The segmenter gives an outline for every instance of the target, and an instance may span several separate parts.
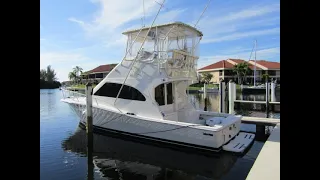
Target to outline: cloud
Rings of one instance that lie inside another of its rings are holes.
[[[272,12],[276,12],[279,11],[280,5],[278,4],[271,4],[273,5],[269,5],[260,7],[253,7],[249,9],[245,9],[238,12],[233,12],[226,16],[215,18],[213,18],[213,19],[210,23],[217,25],[220,24],[224,24],[228,22],[233,22],[241,20],[244,20],[264,15]]]
[[[202,43],[214,43],[226,41],[230,41],[244,38],[252,36],[260,36],[268,34],[273,34],[280,33],[280,29],[274,26],[279,24],[279,18],[280,4],[272,4],[270,5],[259,6],[254,6],[249,8],[245,7],[241,9],[234,9],[238,7],[231,7],[223,11],[231,13],[224,15],[214,14],[215,10],[213,13],[206,14],[208,15],[201,19],[197,27],[202,30],[204,34],[204,38]],[[259,31],[251,31],[254,29],[259,29]],[[265,27],[269,27],[266,30]]]
[[[90,68],[96,66],[97,64],[92,62],[88,63],[88,60],[92,60],[91,59],[79,53],[74,53],[50,52],[48,53],[40,53],[40,69],[44,69],[49,65],[51,65],[54,70],[56,71],[58,79],[61,81],[67,80],[68,74],[72,69],[76,64],[84,69]]]
[[[238,59],[249,60],[251,50],[249,51],[232,54],[219,55],[209,56],[204,56],[200,57],[198,64],[198,68],[201,68],[210,64],[212,64],[221,60],[224,60],[230,58]],[[270,48],[258,50],[256,52],[257,56],[257,60],[267,60],[275,57],[279,55],[280,53],[280,47],[272,47],[274,48]],[[252,55],[251,59],[254,59]]]
[[[86,60],[89,60],[89,58],[84,56],[80,54],[72,53],[63,53],[59,52],[55,53],[50,52],[48,53],[40,53],[40,68],[44,68],[49,65],[55,64],[59,64],[61,65],[65,63],[73,63]]]
[[[71,17],[67,19],[69,20],[69,21],[77,23],[81,25],[82,25],[86,24],[82,21],[76,19],[76,18]]]
[[[67,20],[77,23],[83,27],[85,31],[86,31],[92,35],[92,34],[103,31],[106,32],[112,32],[126,23],[135,20],[143,18],[143,9],[141,0],[116,0],[118,1],[110,0],[95,0],[91,2],[96,3],[100,7],[98,11],[93,14],[95,14],[93,20],[90,22],[86,22],[79,20],[75,18],[70,18]],[[152,0],[145,0],[144,4],[145,8],[145,12],[146,16],[150,16],[156,7],[160,6]]]
[[[220,37],[214,38],[209,38],[205,39],[200,43],[210,43],[226,41],[230,41],[239,39],[247,37],[252,37],[266,35],[271,34],[275,34],[279,33],[280,29],[281,28],[273,28],[271,29],[262,30],[256,31],[246,32],[240,33],[236,33]]]

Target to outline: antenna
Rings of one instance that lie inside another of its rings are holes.
[[[144,25],[145,21],[145,11],[144,0],[142,0],[143,2],[143,14],[142,23],[142,27],[145,27],[145,23]]]
[[[256,50],[257,44],[257,40],[255,40],[255,47],[254,45],[255,49],[255,59],[254,72],[254,88],[256,85]]]
[[[203,15],[209,5],[211,1],[212,0],[208,0],[208,2],[205,8],[197,21],[194,26],[194,28],[195,28]]]

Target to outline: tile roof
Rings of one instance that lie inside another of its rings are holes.
[[[104,72],[108,72],[112,70],[117,64],[107,64],[105,65],[101,65],[93,69],[86,72],[83,73],[85,74],[91,73]]]
[[[225,68],[229,69],[233,68],[234,65],[229,62],[226,60],[222,60],[213,64],[203,67],[197,70],[207,70],[214,69]],[[256,62],[257,64],[265,67],[268,69],[280,69],[280,63],[278,62],[273,62],[262,60],[257,60]],[[241,59],[228,59],[230,62],[230,60],[236,63],[237,64],[244,62],[248,63],[249,62]],[[253,70],[254,70],[254,66],[253,64],[249,64],[249,68]],[[263,69],[257,66],[256,67],[257,70],[259,70]],[[252,61],[251,59],[250,61]]]
[[[225,60],[220,60],[222,61],[219,61],[215,63],[204,67],[198,70],[207,70],[211,69],[226,68],[232,68],[234,65]]]
[[[256,63],[261,65],[269,69],[280,69],[280,64],[279,62],[275,62],[262,60],[256,60]]]

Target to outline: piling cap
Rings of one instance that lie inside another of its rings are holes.
[[[223,78],[220,78],[220,82],[225,82]]]
[[[229,83],[233,83],[233,80],[231,79],[230,78]]]
[[[85,85],[88,86],[92,86],[92,84],[93,83],[89,82]]]

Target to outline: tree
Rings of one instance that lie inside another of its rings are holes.
[[[46,80],[46,70],[42,69],[40,69],[40,79],[42,80]]]
[[[49,64],[46,69],[40,69],[40,79],[44,80],[45,81],[52,82],[57,80],[55,70],[54,72],[54,68],[53,70]]]
[[[54,70],[55,69],[52,69],[50,65],[45,69],[40,69],[40,89],[48,89],[57,88],[61,86],[60,82],[57,81],[56,74]]]
[[[269,75],[267,74],[263,74],[262,76],[262,80],[265,82],[269,79]]]
[[[213,77],[214,76],[210,73],[205,72],[205,73],[202,74],[202,80],[206,83],[208,84],[211,80]]]
[[[81,79],[80,76],[82,72],[83,69],[81,67],[77,66],[73,68],[73,71],[69,73],[69,79],[77,82]]]
[[[75,73],[77,77],[81,75],[79,74],[81,74],[83,69],[81,67],[77,66],[73,68],[73,72]]]
[[[248,63],[244,62],[238,64],[233,67],[233,72],[235,72],[237,76],[238,80],[238,84],[241,84],[246,81],[246,76],[252,73],[251,69],[249,67]]]
[[[46,81],[51,82],[56,81],[57,80],[55,70],[54,72],[54,68],[53,70],[50,65],[47,66],[46,75]]]
[[[68,77],[71,81],[76,81],[77,77],[76,73],[74,72],[69,72]]]

